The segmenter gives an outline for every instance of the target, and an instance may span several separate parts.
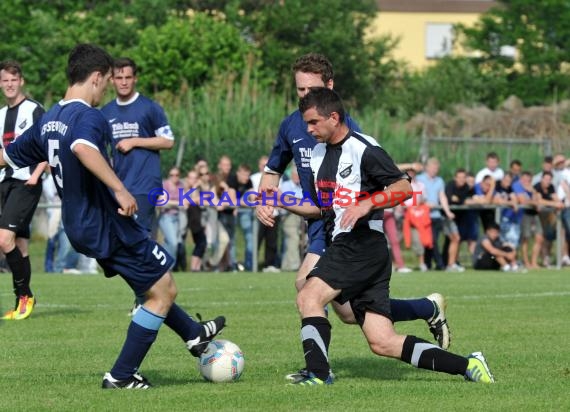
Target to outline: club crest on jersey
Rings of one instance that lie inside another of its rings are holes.
[[[347,178],[352,172],[352,164],[344,164],[343,163],[339,164],[339,166],[340,171],[339,174],[342,178]]]
[[[25,129],[25,128],[27,124],[27,120],[25,118],[25,120],[17,126],[21,129]]]

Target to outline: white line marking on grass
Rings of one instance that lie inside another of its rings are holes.
[[[570,291],[562,291],[558,292],[552,291],[547,292],[525,293],[504,294],[490,295],[473,295],[455,296],[451,295],[447,297],[458,299],[476,300],[493,298],[498,299],[530,298],[549,297],[566,296],[570,296]]]

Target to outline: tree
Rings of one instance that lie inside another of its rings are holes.
[[[516,94],[529,104],[544,103],[553,97],[568,96],[570,81],[564,69],[570,61],[570,3],[566,0],[547,0],[538,2],[533,0],[500,0],[500,6],[492,9],[483,15],[475,26],[471,28],[461,26],[457,27],[464,39],[464,45],[469,49],[478,51],[482,56],[475,60],[483,70],[498,72],[505,76],[508,82],[506,94]],[[514,46],[517,51],[516,59],[504,55],[504,46]]]

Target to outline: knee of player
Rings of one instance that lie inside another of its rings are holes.
[[[0,229],[0,250],[2,250],[2,252],[7,253],[14,249],[15,245],[16,247],[15,240],[15,233],[11,231],[3,229]]]

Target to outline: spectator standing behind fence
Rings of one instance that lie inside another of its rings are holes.
[[[449,240],[449,245],[447,249],[448,254],[446,271],[453,272],[463,272],[464,268],[458,263],[459,253],[459,249],[462,238],[460,233],[468,231],[469,224],[467,210],[454,210],[454,219],[448,219],[445,223],[445,228],[446,234]],[[472,198],[473,194],[473,189],[467,183],[467,174],[465,169],[460,168],[455,171],[454,178],[446,186],[445,192],[450,207],[468,205],[474,203]]]
[[[520,239],[521,227],[520,229],[521,214],[518,210],[518,201],[517,196],[512,190],[513,178],[511,172],[507,172],[495,188],[495,193],[493,199],[493,203],[501,206],[500,215],[500,236],[502,241],[510,245],[516,251],[518,250]]]
[[[177,167],[173,167],[169,171],[168,177],[161,183],[164,190],[168,195],[168,201],[160,209],[160,216],[158,222],[159,227],[163,235],[164,239],[163,245],[169,254],[176,259],[179,241],[180,240],[179,221],[180,208],[179,207],[179,189],[183,189],[183,185],[180,179],[180,171]],[[162,204],[159,198],[159,204]]]
[[[430,212],[429,206],[425,204],[424,192],[425,188],[424,184],[420,182],[416,179],[417,171],[413,168],[407,168],[406,171],[411,180],[411,185],[414,196],[404,202],[404,214],[403,231],[404,241],[407,248],[411,248],[418,260],[418,267],[421,272],[425,272],[428,270],[424,260],[425,248],[432,248],[433,246]]]
[[[303,232],[301,229],[304,224],[304,219],[300,216],[284,210],[281,216],[281,224],[283,235],[283,240],[284,244],[281,265],[281,269],[287,271],[297,271],[301,263],[301,236]],[[292,165],[290,172],[290,179],[281,181],[280,191],[299,199],[303,199],[303,190],[301,186],[298,172],[296,166]]]
[[[556,239],[556,232],[557,212],[565,207],[560,200],[552,183],[553,177],[553,173],[544,171],[542,174],[540,181],[533,186],[539,197],[538,207],[539,205],[538,214],[543,230],[544,240],[541,251],[542,263],[544,267],[550,267],[552,241],[553,243]]]
[[[127,189],[136,198],[138,207],[137,221],[151,233],[155,234],[155,213],[156,199],[149,199],[149,195],[155,189],[161,187],[162,181],[160,162],[160,150],[170,150],[174,145],[174,136],[163,108],[156,102],[138,93],[136,89],[138,68],[134,60],[127,58],[119,58],[114,61],[112,77],[112,81],[116,94],[116,98],[104,106],[101,111],[111,126],[114,143],[112,157],[114,170]]]
[[[486,167],[482,169],[476,174],[475,179],[475,183],[480,183],[484,177],[489,175],[496,181],[501,180],[504,175],[504,171],[500,167],[500,160],[498,155],[494,152],[489,152],[486,157]]]
[[[490,175],[486,175],[480,183],[475,184],[473,199],[474,203],[487,206],[492,204],[496,185],[496,180]],[[490,223],[495,222],[495,209],[483,209],[479,211],[479,215],[484,231]]]
[[[542,227],[538,215],[537,207],[539,200],[538,194],[532,186],[532,176],[530,172],[524,171],[521,175],[520,180],[513,184],[513,192],[517,195],[517,199],[520,205],[525,206],[522,212],[521,229],[521,253],[524,265],[529,269],[539,269],[538,260],[544,239]],[[530,260],[528,253],[529,240],[534,236],[534,242],[531,253]]]
[[[202,260],[206,251],[207,243],[205,230],[202,224],[202,207],[200,204],[200,189],[201,183],[198,172],[192,168],[187,174],[184,184],[185,193],[191,192],[190,197],[193,203],[188,203],[186,208],[187,224],[187,230],[191,233],[194,244],[190,265],[191,272],[199,272],[202,268]]]
[[[431,158],[426,161],[425,172],[417,176],[417,180],[423,184],[425,188],[424,193],[427,203],[431,209],[430,215],[432,226],[433,248],[426,248],[425,253],[425,263],[428,269],[431,269],[432,260],[433,258],[436,270],[442,270],[445,268],[442,257],[438,244],[438,238],[443,229],[444,219],[440,207],[447,218],[454,218],[454,214],[450,211],[445,192],[445,184],[442,178],[438,176],[440,165],[439,161],[435,158]]]
[[[533,175],[532,179],[532,183],[533,187],[540,182],[544,172],[552,173],[553,167],[553,157],[551,156],[544,156],[540,172]]]
[[[30,237],[30,225],[42,192],[42,187],[40,177],[48,162],[43,162],[35,166],[20,168],[16,170],[9,166],[0,170],[0,201],[1,205],[0,226],[0,248],[12,273],[12,283],[15,300],[14,309],[6,312],[2,318],[6,320],[20,320],[28,318],[33,310],[36,301],[31,289],[31,278],[32,272],[28,244]],[[24,79],[21,66],[16,61],[5,61],[0,64],[0,85],[7,104],[0,109],[0,124],[1,148],[5,149],[9,145],[40,119],[44,111],[43,107],[37,102],[26,97],[23,91]]]
[[[476,270],[502,270],[503,272],[518,271],[519,269],[516,260],[516,253],[512,246],[503,242],[500,238],[500,228],[496,223],[492,222],[486,227],[484,237],[478,243],[473,258],[473,268]]]
[[[229,246],[226,255],[223,257],[224,261],[224,267],[228,270],[237,270],[235,246],[235,230],[236,224],[237,208],[227,205],[219,210],[218,217],[219,221],[223,224],[226,231],[229,237]],[[219,184],[226,185],[234,190],[234,194],[237,191],[235,187],[235,175],[232,175],[232,163],[231,158],[227,155],[222,155],[218,161],[217,170],[217,179]],[[234,206],[238,203],[233,203]]]
[[[275,221],[273,226],[259,225],[258,234],[258,251],[262,242],[265,241],[265,252],[264,263],[262,271],[265,272],[280,272],[278,261],[277,250],[278,252],[278,236],[280,224],[280,217],[276,209],[274,212]],[[258,168],[259,172],[255,173],[251,176],[251,179],[254,191],[258,191],[262,175],[268,160],[268,156],[261,156],[258,161]]]
[[[235,235],[231,250],[230,250],[232,262],[235,262],[234,269],[241,271],[245,270],[252,271],[253,235],[253,209],[247,206],[247,202],[255,202],[255,196],[253,193],[253,186],[250,178],[251,174],[251,168],[246,164],[240,164],[237,169],[235,174],[230,176],[228,183],[230,187],[235,190],[238,203],[242,206],[237,208],[237,224],[241,229],[245,244],[244,259],[243,264],[238,260],[236,254]],[[245,197],[246,193],[248,198]]]
[[[512,183],[517,182],[520,177],[520,175],[522,171],[522,163],[519,159],[515,159],[510,162],[509,172],[511,173],[512,177]]]
[[[565,162],[565,168],[560,173],[560,183],[557,188],[557,194],[560,200],[564,203],[564,207],[561,213],[561,218],[564,229],[565,240],[563,250],[563,254],[561,264],[564,266],[570,266],[570,200],[570,159]]]

